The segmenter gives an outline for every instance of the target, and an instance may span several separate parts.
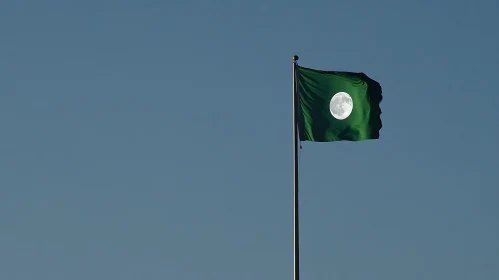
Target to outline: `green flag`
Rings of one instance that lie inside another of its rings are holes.
[[[297,66],[297,89],[299,97],[298,122],[300,140],[318,142],[345,141],[356,141],[379,138],[379,132],[382,126],[380,103],[382,99],[382,90],[380,84],[363,73],[359,73],[332,71],[321,71]]]

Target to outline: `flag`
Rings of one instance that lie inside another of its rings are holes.
[[[299,103],[297,115],[298,119],[299,137],[301,141],[323,142],[340,141],[358,141],[379,138],[379,132],[382,126],[380,103],[382,99],[382,90],[380,84],[363,73],[332,71],[324,71],[296,66],[296,89],[298,93]]]

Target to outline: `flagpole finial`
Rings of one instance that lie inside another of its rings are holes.
[[[298,55],[294,55],[293,57],[293,61],[295,62],[298,61],[299,57]]]

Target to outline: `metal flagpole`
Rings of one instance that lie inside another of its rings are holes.
[[[293,133],[294,155],[294,280],[299,280],[299,223],[298,198],[298,141],[297,120],[298,106],[299,106],[297,90],[296,72],[297,62],[299,58],[296,54],[293,58],[293,123]]]

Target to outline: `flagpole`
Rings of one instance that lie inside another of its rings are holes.
[[[298,135],[297,124],[298,100],[297,89],[296,72],[297,62],[299,58],[296,54],[293,58],[293,121],[293,125],[294,163],[294,280],[299,280],[299,227],[298,194]]]

